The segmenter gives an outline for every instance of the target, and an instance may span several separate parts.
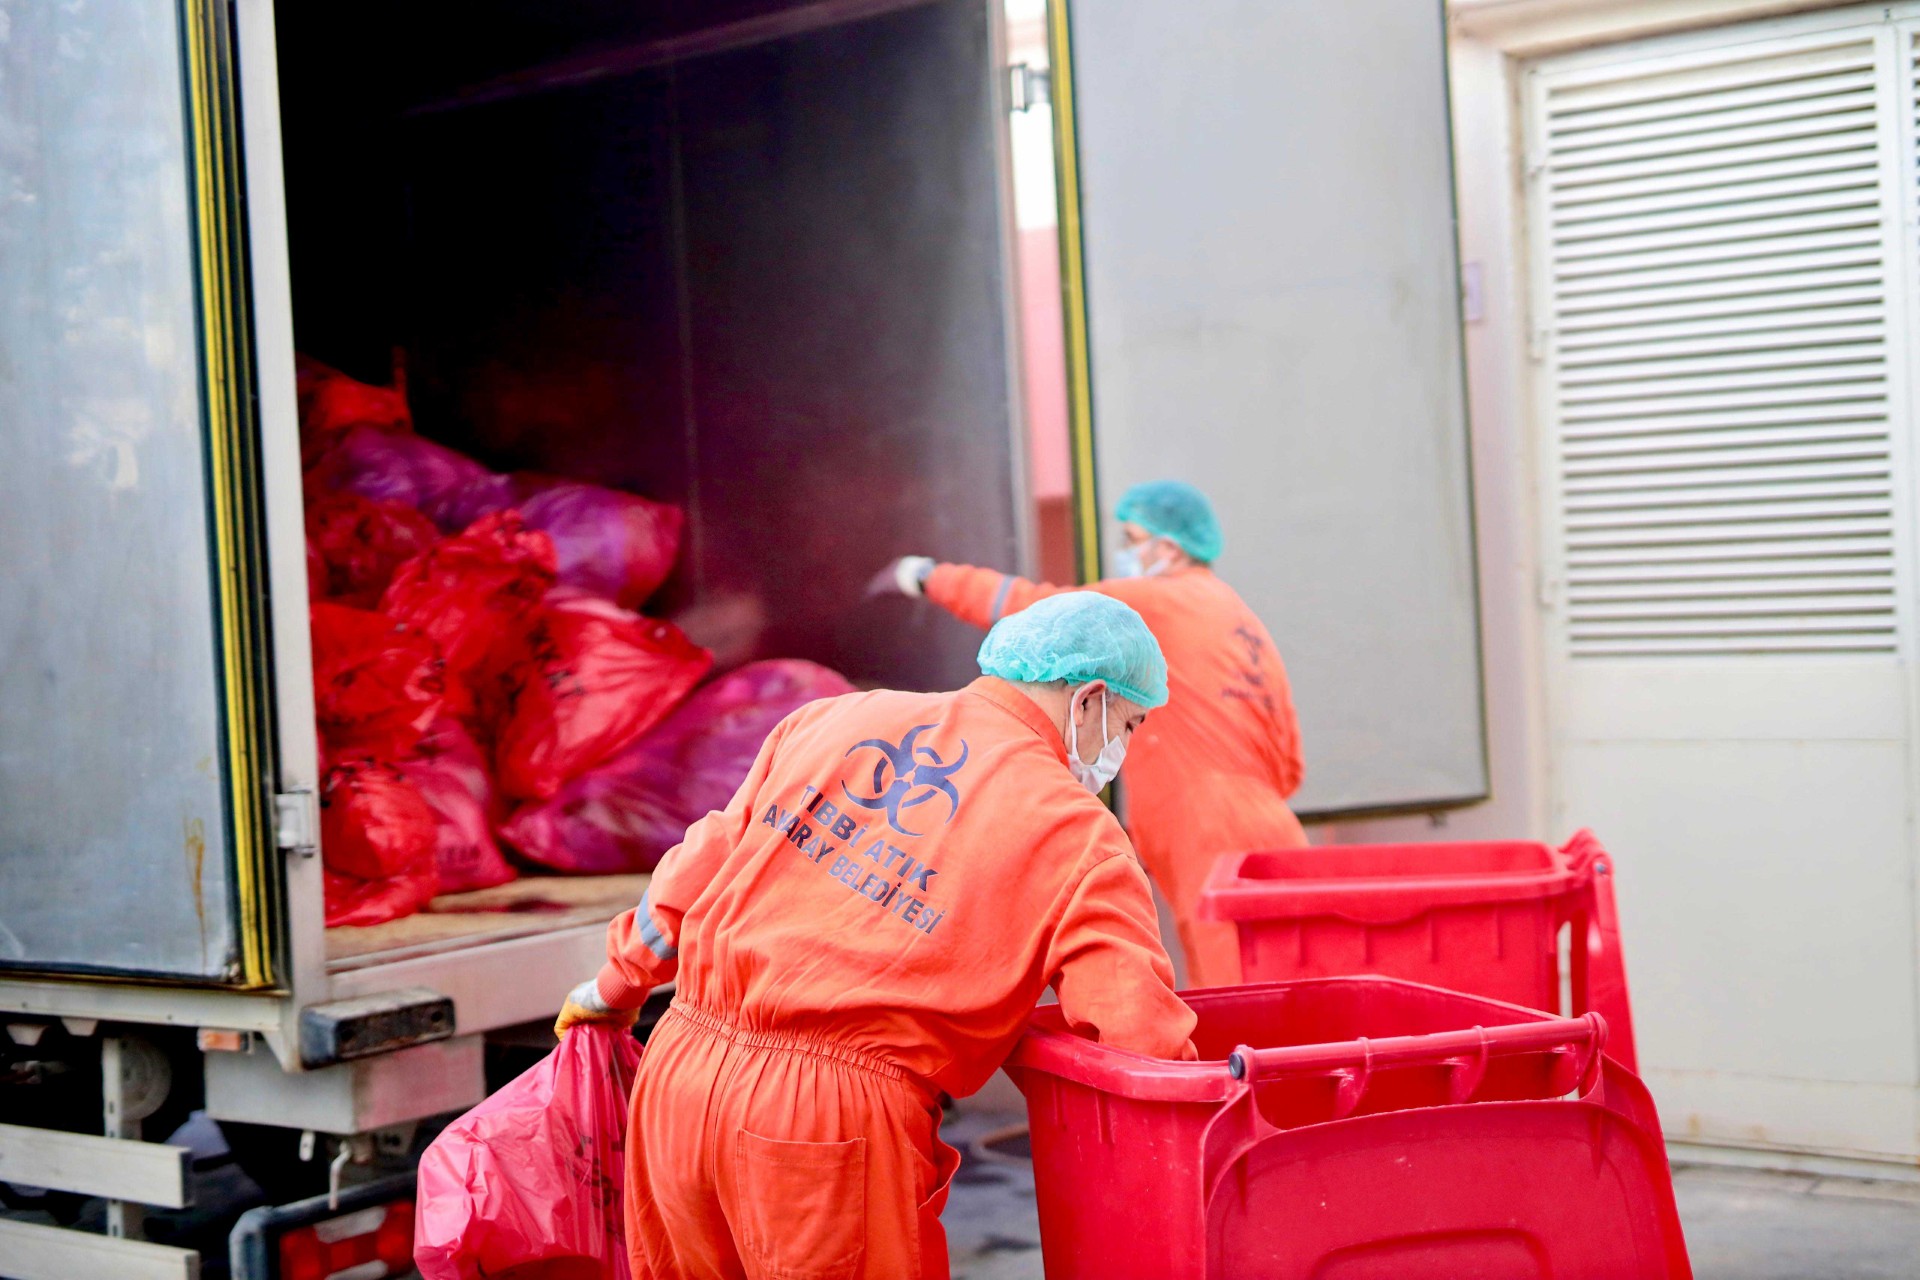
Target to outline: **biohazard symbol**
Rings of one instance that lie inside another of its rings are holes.
[[[950,778],[965,765],[968,755],[968,744],[962,739],[960,758],[947,765],[936,750],[916,742],[921,734],[938,726],[930,724],[913,727],[897,745],[878,738],[861,741],[848,750],[847,757],[863,749],[876,749],[883,757],[875,763],[872,778],[872,795],[862,797],[841,784],[848,799],[861,807],[884,811],[892,828],[904,835],[917,836],[924,834],[904,827],[899,812],[918,806],[942,795],[949,800],[948,823],[957,812],[961,796]]]

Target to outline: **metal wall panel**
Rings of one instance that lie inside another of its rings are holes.
[[[0,791],[0,966],[73,967],[206,978],[229,977],[236,957],[210,527],[179,15],[172,0],[120,4],[106,11],[19,1],[0,4],[0,177],[0,418],[6,441],[0,479]]]
[[[1445,803],[1481,797],[1487,788],[1441,2],[1385,0],[1333,4],[1294,0],[1102,0],[1070,6],[1098,481],[1106,508],[1135,481],[1174,476],[1200,484],[1219,507],[1228,546],[1218,568],[1267,622],[1287,662],[1302,723],[1308,777],[1295,803],[1303,813]]]
[[[1002,225],[986,5],[949,1],[687,65],[680,78],[691,374],[703,588],[719,598],[747,594],[765,606],[764,652],[812,657],[861,678],[912,688],[956,687],[977,675],[978,633],[929,606],[859,599],[866,579],[894,553],[923,552],[989,565],[1018,565]]]
[[[1012,377],[1008,365],[1004,229],[987,8],[976,0],[949,0],[688,61],[411,117],[405,127],[407,320],[421,428],[499,465],[546,469],[686,504],[690,520],[679,572],[659,603],[729,662],[787,656],[816,659],[857,679],[906,687],[953,687],[973,677],[979,634],[929,606],[862,598],[866,581],[892,555],[921,550],[989,564],[1018,564]]]
[[[400,336],[410,352],[409,390],[422,429],[503,468],[530,468],[590,480],[668,501],[685,502],[688,493],[681,342],[673,247],[670,106],[664,77],[645,74],[453,112],[416,117],[401,130],[406,219]]]

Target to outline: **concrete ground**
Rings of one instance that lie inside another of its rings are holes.
[[[1697,1280],[1920,1280],[1920,1185],[1689,1166],[1675,1169],[1676,1196]],[[946,1124],[944,1137],[968,1157],[956,1178],[945,1216],[954,1280],[1043,1280],[1031,1167],[1024,1164],[973,1157],[970,1146],[983,1136],[1025,1120],[1019,1114],[961,1113]]]

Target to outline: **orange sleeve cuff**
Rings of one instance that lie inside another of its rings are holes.
[[[652,989],[652,984],[631,982],[612,961],[604,964],[596,980],[596,985],[603,1001],[613,1010],[632,1010],[641,1006]]]

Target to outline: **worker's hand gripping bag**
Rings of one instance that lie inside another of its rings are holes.
[[[625,1028],[587,1024],[571,1029],[549,1056],[449,1126],[430,1145],[419,1165],[414,1262],[425,1280],[630,1280],[623,1220],[627,1104],[640,1059],[640,1048]]]

